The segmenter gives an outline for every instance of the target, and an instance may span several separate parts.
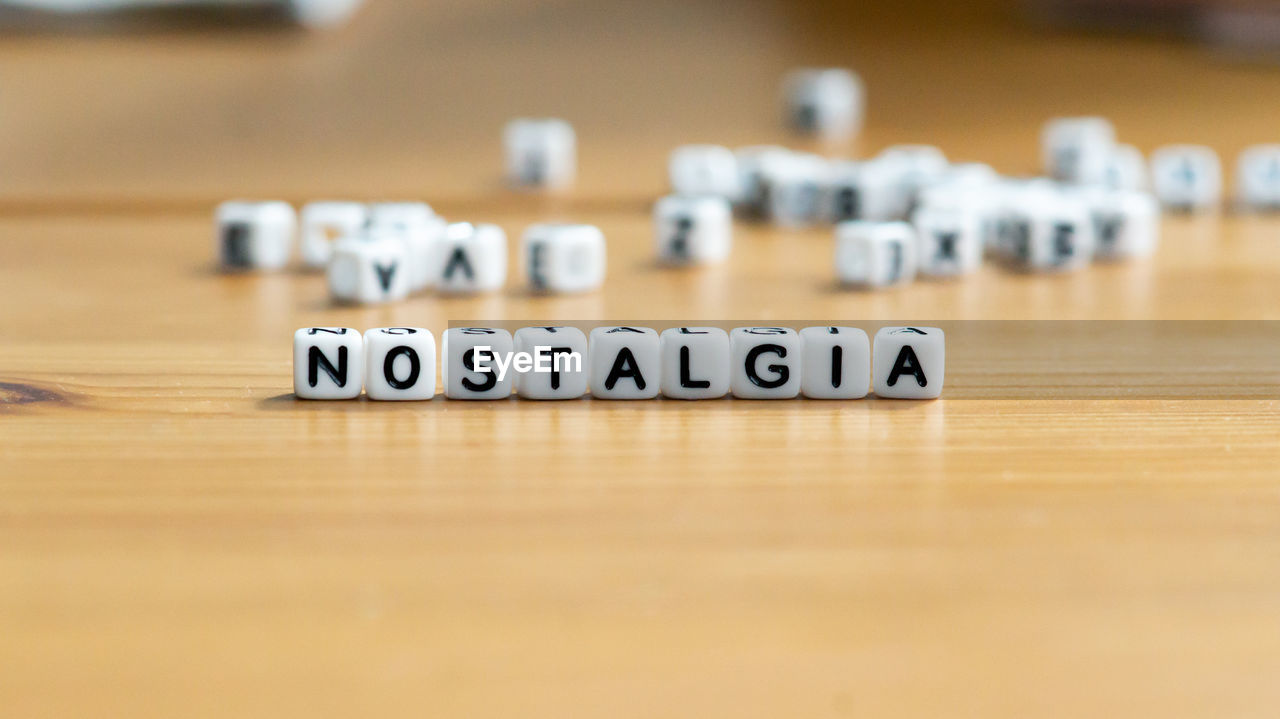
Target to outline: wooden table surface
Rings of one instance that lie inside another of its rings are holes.
[[[775,99],[780,74],[799,63],[855,66],[869,84],[869,125],[855,154],[900,141],[933,142],[958,159],[987,160],[1006,173],[1035,171],[1039,124],[1054,113],[1102,113],[1144,151],[1173,140],[1211,143],[1229,160],[1247,143],[1279,140],[1280,73],[1159,40],[1055,35],[1030,29],[1000,5],[633,2],[372,1],[350,26],[325,35],[242,27],[129,27],[122,33],[7,33],[0,45],[0,648],[0,700],[6,716],[893,717],[1273,716],[1280,699],[1280,425],[1272,386],[1253,395],[1081,398],[1061,388],[1052,357],[1018,375],[1029,396],[994,400],[973,389],[987,365],[982,349],[953,335],[953,392],[937,402],[345,403],[301,403],[291,397],[290,335],[297,326],[414,324],[441,330],[452,320],[834,320],[1274,320],[1280,318],[1280,218],[1170,218],[1156,258],[1058,277],[1018,276],[987,267],[973,277],[865,295],[833,288],[830,231],[784,232],[740,225],[729,264],[699,271],[658,270],[651,261],[648,206],[663,190],[666,152],[681,142],[783,142]],[[232,197],[425,199],[449,218],[499,222],[513,238],[531,221],[557,217],[599,224],[609,238],[610,276],[602,293],[570,298],[529,297],[515,275],[501,294],[470,299],[417,298],[389,308],[333,308],[318,275],[221,276],[213,269],[211,207]],[[515,114],[561,114],[580,132],[581,182],[558,200],[507,194],[499,185],[501,123]],[[1239,348],[1265,365],[1270,348]]]

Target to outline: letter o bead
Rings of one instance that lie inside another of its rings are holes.
[[[730,332],[730,388],[734,397],[746,399],[791,399],[798,396],[801,386],[802,345],[800,337],[793,329],[776,327],[739,327]]]
[[[364,336],[366,366],[365,391],[369,399],[390,401],[429,400],[434,397],[436,385],[435,338],[427,328],[389,327],[368,330]]]
[[[879,330],[874,338],[872,368],[874,393],[880,398],[931,399],[941,396],[945,376],[945,337],[942,329],[931,327],[884,327]]]
[[[301,399],[326,400],[354,399],[360,395],[363,383],[364,351],[362,334],[351,328],[312,327],[297,330],[294,336],[293,358],[294,370],[294,394]]]

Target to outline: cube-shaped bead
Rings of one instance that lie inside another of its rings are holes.
[[[896,199],[897,206],[893,210],[890,219],[908,219],[916,204],[918,194],[924,188],[937,183],[947,176],[951,166],[946,157],[939,148],[927,145],[901,144],[885,148],[872,162],[882,171],[890,175],[898,188]]]
[[[589,338],[590,389],[595,398],[629,400],[654,398],[659,394],[661,387],[661,363],[660,340],[658,333],[650,328],[623,326],[593,328]]]
[[[217,249],[221,265],[224,269],[232,271],[259,270],[274,270],[282,268],[288,263],[292,250],[297,222],[296,212],[288,203],[232,201],[221,204],[216,211],[217,237]]]
[[[514,336],[516,360],[527,360],[522,366],[516,367],[516,392],[521,398],[543,400],[579,399],[587,392],[589,371],[587,361],[589,344],[586,335],[576,327],[527,327],[517,330]]]
[[[803,367],[801,389],[803,396],[814,399],[858,399],[866,396],[870,390],[871,374],[871,348],[869,339],[865,331],[856,328],[832,327],[810,327],[802,329],[799,334],[802,342]]]
[[[1012,268],[1029,271],[1070,271],[1087,265],[1094,255],[1094,227],[1088,206],[1080,194],[1059,189],[1047,190],[1036,185],[1007,193],[1007,203],[1000,218],[998,252]]]
[[[340,302],[355,304],[379,304],[403,299],[409,295],[410,270],[405,246],[401,241],[386,239],[345,239],[335,244],[327,271],[328,284],[331,297]]]
[[[1240,154],[1237,161],[1237,198],[1240,205],[1246,209],[1271,211],[1280,210],[1280,144],[1250,146]]]
[[[771,164],[788,161],[792,151],[779,146],[767,145],[763,146],[751,146],[740,148],[735,151],[739,176],[738,193],[735,202],[742,215],[757,220],[765,215],[767,198],[764,177],[765,171]]]
[[[1135,191],[1148,189],[1147,175],[1147,162],[1145,157],[1137,147],[1130,145],[1124,144],[1115,146],[1107,158],[1104,174],[1104,186],[1111,189]]]
[[[874,338],[872,372],[874,393],[880,398],[931,399],[941,395],[945,377],[945,336],[941,329],[930,327],[884,327],[879,330]]]
[[[431,286],[438,274],[434,263],[438,256],[438,245],[442,240],[447,223],[426,204],[418,202],[380,203],[371,206],[366,234],[370,237],[397,239],[405,245],[408,262],[410,292],[420,291]]]
[[[730,390],[730,342],[728,334],[722,329],[714,327],[681,327],[664,330],[660,336],[662,357],[661,380],[661,393],[668,398],[692,400],[721,398]]]
[[[729,256],[732,240],[732,214],[728,203],[719,197],[689,197],[672,195],[661,199],[654,207],[654,235],[657,254],[662,262],[672,265],[696,265],[722,262]]]
[[[435,257],[431,265],[436,276],[433,283],[441,293],[461,294],[497,291],[505,284],[507,273],[507,240],[504,231],[496,225],[486,224],[455,223],[447,226],[441,239],[435,243]]]
[[[436,385],[436,349],[434,335],[425,328],[389,327],[369,329],[364,336],[365,360],[365,393],[369,399],[388,401],[429,400],[434,397]]]
[[[846,285],[867,288],[883,287],[910,282],[915,277],[916,249],[915,232],[911,225],[901,222],[883,222],[854,221],[841,223],[836,226],[835,268],[838,279]]]
[[[539,224],[528,228],[522,237],[522,248],[529,285],[534,291],[560,293],[575,293],[599,289],[604,282],[606,263],[606,245],[603,233],[595,225]]]
[[[503,329],[483,327],[448,328],[443,335],[441,355],[443,392],[448,399],[471,400],[495,400],[510,398],[517,374],[511,365],[514,351],[514,343],[511,333]]]
[[[913,219],[917,240],[917,271],[920,275],[934,277],[952,277],[971,273],[980,266],[984,247],[982,217],[971,205],[947,202],[943,204],[923,204],[914,212]]]
[[[295,332],[293,347],[294,393],[297,398],[324,400],[355,399],[361,394],[364,371],[363,336],[354,328],[313,327],[300,329]]]
[[[513,186],[534,189],[563,189],[573,185],[576,175],[576,137],[572,126],[563,120],[548,119],[520,118],[507,123],[504,133],[507,179]]]
[[[734,152],[725,147],[714,145],[684,145],[671,152],[668,165],[670,185],[674,194],[685,195],[721,197],[732,201],[738,197],[740,189],[738,162]]]
[[[764,187],[764,214],[768,220],[782,227],[805,227],[826,219],[826,209],[824,205],[825,191],[829,187],[831,166],[824,158],[814,155],[798,153],[792,153],[783,158],[779,158],[764,165],[761,176]]]
[[[786,123],[798,133],[815,136],[830,141],[841,141],[849,139],[857,133],[862,123],[864,94],[861,80],[853,73],[845,69],[833,68],[822,69],[807,68],[793,71],[784,80],[783,93]]]
[[[330,260],[333,245],[340,240],[358,237],[363,231],[368,221],[368,209],[365,204],[354,202],[325,201],[308,203],[301,211],[301,254],[303,262],[309,268],[325,268]]]
[[[1042,133],[1042,155],[1046,173],[1051,177],[1060,181],[1078,184],[1100,184],[1105,181],[1107,166],[1115,145],[1115,132],[1110,122],[1101,117],[1067,117],[1053,119],[1044,126]]]
[[[1209,147],[1190,145],[1174,145],[1158,148],[1151,156],[1151,180],[1154,193],[1164,207],[1187,211],[1198,211],[1215,209],[1220,201],[1222,190],[1222,175],[1220,162],[1217,153]]]
[[[895,175],[882,165],[875,162],[846,162],[832,163],[826,175],[826,185],[823,189],[822,206],[822,217],[824,221],[836,223],[853,220],[888,221],[902,218],[897,215],[904,203],[903,193]]]
[[[1146,192],[1113,190],[1100,190],[1090,195],[1088,200],[1094,231],[1095,242],[1094,257],[1099,260],[1116,260],[1150,256],[1158,245],[1160,226],[1160,212],[1158,204],[1153,196]]]
[[[797,397],[801,388],[802,356],[802,344],[799,336],[793,329],[777,327],[739,327],[730,331],[730,388],[734,397],[746,399],[788,399]]]

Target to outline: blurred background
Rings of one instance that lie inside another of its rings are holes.
[[[1211,144],[1228,160],[1245,145],[1276,139],[1273,98],[1280,97],[1280,69],[1273,63],[1280,32],[1275,3],[1174,0],[979,0],[964,3],[657,0],[641,3],[603,3],[590,0],[368,0],[308,29],[295,4],[234,0],[233,7],[194,9],[181,0],[151,0],[166,7],[104,10],[89,0],[8,0],[0,17],[0,209],[206,208],[231,196],[264,196],[300,201],[317,197],[402,197],[462,201],[498,189],[501,125],[517,114],[561,116],[576,124],[582,149],[578,199],[645,200],[662,191],[666,153],[683,141],[731,145],[787,141],[778,121],[778,81],[796,65],[848,66],[863,76],[868,88],[868,124],[858,145],[840,151],[855,156],[895,142],[928,142],[958,160],[984,160],[1005,173],[1035,172],[1039,126],[1051,115],[1101,114],[1114,120],[1121,138],[1145,150],[1171,141]]]

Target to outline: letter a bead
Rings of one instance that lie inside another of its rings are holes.
[[[930,399],[939,397],[943,387],[945,371],[945,338],[942,330],[934,327],[884,327],[879,330],[874,338],[872,368],[874,393],[881,398]]]

